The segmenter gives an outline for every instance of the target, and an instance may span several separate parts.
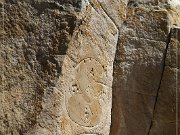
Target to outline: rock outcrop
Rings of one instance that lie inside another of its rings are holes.
[[[179,36],[178,34],[179,28],[173,28],[179,26],[179,14],[178,3],[173,3],[173,1],[167,2],[169,1],[130,1],[127,5],[127,16],[120,30],[120,34],[115,61],[114,64],[113,100],[112,119],[111,135],[170,135],[170,134],[174,135],[178,134],[179,122],[178,114],[179,116],[179,97],[178,99],[179,91],[178,85],[179,83],[178,72],[179,67],[178,63],[179,57]]]
[[[180,0],[0,0],[0,96],[0,135],[112,135],[178,135],[180,127],[179,118],[180,112],[179,91],[179,66],[180,54],[179,50],[180,44]]]

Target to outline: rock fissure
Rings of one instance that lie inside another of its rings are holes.
[[[0,0],[0,44],[0,68],[0,106],[1,110],[0,117],[0,134],[30,135],[51,135],[53,134],[64,135],[149,135],[156,134],[161,135],[168,134],[174,135],[177,130],[179,120],[175,119],[175,114],[178,113],[176,100],[178,89],[179,65],[177,61],[180,57],[179,55],[180,31],[178,27],[180,24],[179,0],[68,0]],[[169,26],[172,27],[169,33]]]
[[[159,84],[157,91],[157,93],[155,97],[155,101],[153,111],[152,118],[149,129],[147,135],[150,135],[152,126],[153,126],[154,113],[155,113],[157,103],[159,95],[160,87],[161,89],[162,80],[164,75],[166,64],[167,53],[171,40],[171,28],[170,31],[167,37],[166,46],[164,53],[163,59],[162,62],[162,71],[160,79]]]
[[[98,1],[100,0],[97,0],[97,1],[102,9],[105,13],[110,19],[114,24],[118,30],[119,32],[119,27],[115,20],[110,16],[112,15],[109,15],[109,14],[102,4],[100,4],[102,3]]]
[[[112,102],[111,115],[111,120],[110,133],[109,135],[114,135],[114,133],[115,127],[114,129],[116,123],[112,120],[113,117],[116,117],[116,115],[113,110],[114,109],[112,108],[117,109],[113,107],[116,105],[116,99],[112,98]],[[120,28],[119,30],[118,37],[118,41],[117,42],[115,56],[113,64],[113,85],[114,83],[114,76],[115,72],[114,71],[116,70],[114,69],[116,64],[119,63],[123,62],[121,61],[116,60],[116,56],[118,52],[118,48],[120,43]],[[114,93],[116,94],[112,85],[112,95],[113,97]]]

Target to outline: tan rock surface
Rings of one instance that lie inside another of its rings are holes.
[[[177,55],[179,40],[178,30],[174,28],[170,34],[170,29],[175,26],[179,26],[179,13],[178,2],[172,1],[159,1],[158,4],[154,6],[146,4],[141,1],[129,1],[127,13],[127,17],[120,31],[120,37],[114,65],[113,99],[112,120],[111,135],[151,135],[176,135],[179,127],[177,123],[178,119],[176,117],[179,112],[179,109],[176,103],[179,91],[178,85],[179,83],[179,78],[177,77],[179,73],[177,69],[172,69],[169,67],[164,66],[169,63],[177,66],[174,67],[178,68],[178,65],[173,62],[179,61],[179,56]],[[169,44],[171,38],[171,43]]]
[[[179,126],[180,125],[178,116],[180,111],[179,96],[179,74],[180,18],[180,0],[0,0],[0,109],[0,135],[110,135],[177,135]]]
[[[148,133],[149,128],[153,114],[153,109],[156,97],[157,91],[158,90],[163,67],[162,65],[163,61],[164,54],[166,47],[166,41],[168,36],[167,17],[167,13],[163,11],[151,11],[146,9],[138,8],[129,8],[129,12],[127,15],[127,19],[123,25],[120,36],[120,42],[119,42],[114,65],[113,103],[112,126],[112,135],[117,135],[121,134],[126,135],[133,135],[137,134],[140,135],[144,135]]]
[[[112,80],[113,64],[118,36],[118,30],[113,22],[102,8],[96,2],[80,1],[48,1],[44,0],[40,1],[11,1],[7,0],[1,4],[1,17],[3,18],[1,30],[1,55],[0,59],[2,68],[1,73],[1,105],[2,111],[0,114],[0,128],[1,134],[24,134],[51,135],[56,134],[60,135],[85,134],[108,134],[111,122]]]
[[[179,69],[180,65],[178,61],[180,60],[180,29],[174,27],[171,31],[170,42],[167,49],[167,56],[165,61],[165,65],[159,91],[156,103],[155,105],[154,116],[151,128],[149,134],[152,135],[157,135],[162,134],[167,135],[171,134],[174,135],[178,134],[178,130],[180,129],[178,125],[180,124],[179,122],[180,118],[177,116],[180,115],[179,109],[180,107],[179,93],[180,92],[179,85],[179,78],[180,74]]]

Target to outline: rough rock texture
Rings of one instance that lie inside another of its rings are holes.
[[[146,9],[137,8],[133,9],[130,8],[127,16],[128,18],[122,28],[120,33],[120,40],[117,51],[114,66],[114,86],[113,88],[116,92],[113,93],[114,102],[113,103],[116,107],[117,114],[113,114],[114,119],[114,123],[112,123],[112,130],[120,129],[120,134],[136,134],[140,135],[147,134],[152,117],[153,111],[153,106],[154,106],[163,68],[163,62],[162,62],[166,48],[166,41],[168,36],[167,19],[167,14],[163,11],[149,11]],[[122,115],[120,119],[114,117]],[[150,19],[155,21],[149,21],[149,23],[145,23]],[[134,16],[132,16],[132,12],[134,12]],[[138,124],[132,124],[136,122]],[[120,104],[115,104],[118,102]],[[126,121],[121,121],[124,119]]]
[[[86,1],[16,1],[7,0],[1,3],[1,16],[2,20],[1,31],[1,55],[0,59],[1,63],[1,97],[0,130],[2,135],[7,134],[31,134],[43,135],[48,134],[60,134],[65,135],[89,133],[108,134],[111,122],[111,101],[113,64],[118,36],[118,30],[113,22],[96,1],[93,6],[93,4]]]
[[[170,134],[174,135],[178,134],[177,128],[179,131],[180,127],[178,125],[179,123],[180,122],[176,120],[179,120],[178,116],[179,112],[178,108],[180,108],[180,104],[179,93],[180,92],[178,87],[179,85],[179,79],[180,73],[179,69],[180,65],[178,61],[180,58],[180,29],[174,27],[171,31],[169,39],[170,41],[167,50],[166,58],[161,81],[159,89],[159,91],[155,106],[153,121],[149,132],[149,135],[160,135],[158,134],[166,135],[170,135]]]
[[[170,135],[170,134],[174,135],[178,134],[179,110],[178,103],[179,87],[178,89],[179,80],[178,76],[179,72],[179,67],[178,63],[179,57],[179,29],[174,27],[179,26],[179,3],[176,4],[163,1],[156,2],[149,4],[149,1],[129,1],[127,5],[127,16],[120,30],[120,35],[114,65],[113,99],[112,118],[111,135]]]
[[[180,110],[179,95],[179,64],[180,54],[179,50],[180,44],[180,0],[0,0],[0,109],[0,135],[112,135],[178,135]]]
[[[1,53],[0,58],[0,65],[1,69],[0,78],[0,106],[1,110],[0,117],[0,134],[22,134],[26,133],[30,130],[37,124],[37,120],[43,108],[43,104],[53,92],[53,90],[61,73],[61,61],[60,57],[67,53],[66,51],[74,30],[78,21],[74,11],[64,11],[62,7],[52,2],[20,1],[14,1],[8,0],[1,4],[1,21],[3,21],[1,24],[1,44],[0,49]]]

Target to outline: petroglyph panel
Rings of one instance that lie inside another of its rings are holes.
[[[67,108],[68,106],[68,112],[71,119],[78,124],[82,126],[92,127],[98,124],[100,120],[102,112],[102,109],[99,100],[99,98],[101,95],[103,87],[101,83],[103,76],[104,69],[103,68],[101,64],[94,59],[90,58],[89,58],[82,60],[75,68],[75,78],[73,82],[72,81],[72,86],[70,90],[70,95],[68,99],[68,103]]]

